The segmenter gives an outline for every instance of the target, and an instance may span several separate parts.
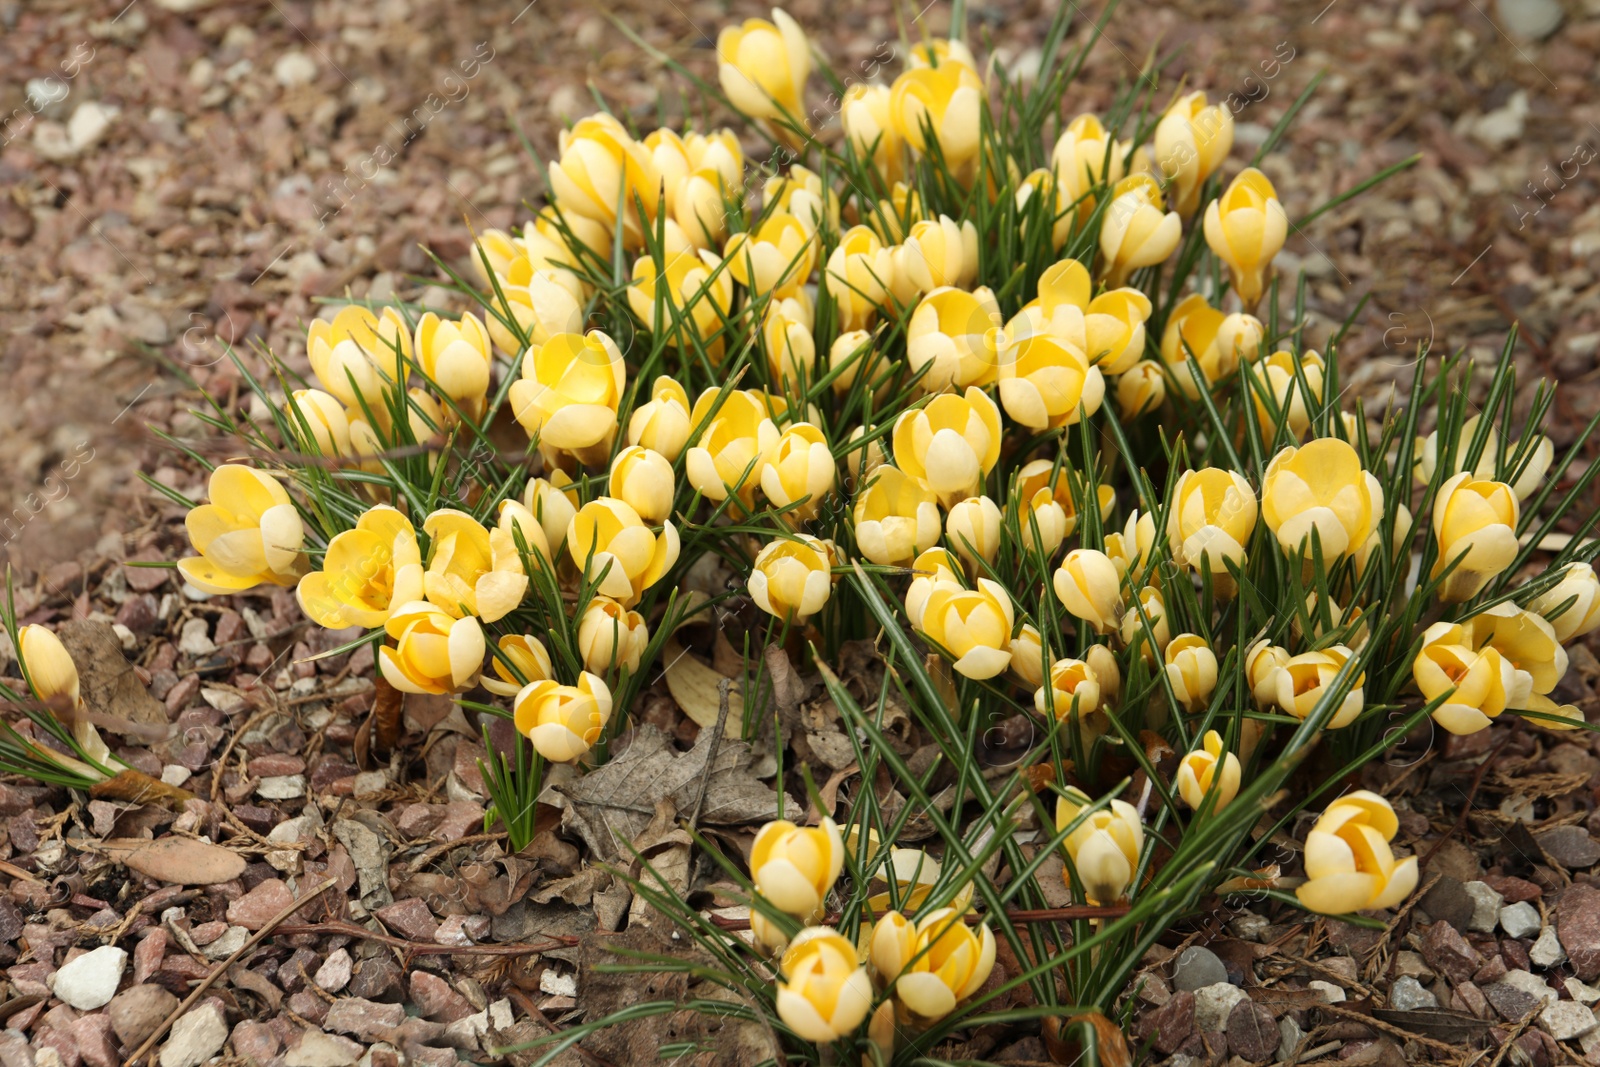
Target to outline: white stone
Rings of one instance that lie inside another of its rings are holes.
[[[304,796],[306,789],[305,775],[295,774],[294,775],[272,776],[262,777],[256,789],[256,794],[263,799],[276,800],[294,799]]]
[[[1523,90],[1516,90],[1503,106],[1480,116],[1470,122],[1469,131],[1473,137],[1491,149],[1501,149],[1522,138],[1529,109],[1528,94]],[[1501,811],[1523,821],[1532,821],[1532,798],[1513,797],[1502,803]],[[1506,811],[1506,805],[1514,803],[1518,809],[1526,808],[1528,816]]]
[[[515,1017],[509,999],[502,998],[491,1002],[488,1009],[488,1015],[490,1024],[494,1029],[503,1031],[511,1029],[515,1022]]]
[[[1585,1004],[1593,1004],[1600,1000],[1600,991],[1593,988],[1575,977],[1569,977],[1565,980],[1564,985],[1569,995],[1574,1001]]]
[[[229,1031],[226,1023],[215,1004],[204,1004],[199,1008],[183,1015],[173,1024],[170,1035],[161,1051],[159,1059],[160,1067],[198,1067],[220,1051],[228,1037]]]
[[[1468,924],[1470,930],[1478,932],[1491,933],[1496,929],[1500,910],[1504,903],[1503,896],[1485,883],[1477,880],[1464,883],[1464,889],[1475,907]]]
[[[181,786],[192,776],[192,772],[187,768],[176,764],[166,764],[162,769],[160,780],[166,784],[176,787]]]
[[[178,645],[179,653],[192,656],[206,656],[216,651],[216,646],[209,636],[209,624],[205,618],[191,618],[182,625]]]
[[[69,84],[57,77],[34,77],[25,83],[25,95],[31,110],[41,112],[51,105],[58,103],[66,99],[70,92]]]
[[[1343,988],[1330,982],[1319,980],[1315,980],[1308,983],[1308,988],[1323,993],[1324,1002],[1330,1004],[1344,1002],[1347,998],[1347,994]]]
[[[1532,965],[1545,969],[1555,967],[1566,961],[1567,957],[1554,926],[1546,926],[1529,950],[1529,960]]]
[[[1557,1041],[1575,1039],[1595,1029],[1597,1020],[1591,1009],[1574,1001],[1558,1001],[1546,1005],[1539,1015],[1539,1024]]]
[[[106,134],[116,113],[114,108],[90,101],[79,105],[67,123],[68,138],[74,152],[82,152],[98,143]]]
[[[1241,989],[1226,982],[1221,982],[1195,990],[1195,1024],[1197,1029],[1203,1032],[1212,1031],[1225,1031],[1229,1015],[1234,1006],[1249,997]]]
[[[1560,0],[1498,0],[1496,8],[1501,22],[1509,33],[1531,40],[1540,40],[1552,34],[1562,21],[1564,14]]]
[[[243,947],[249,936],[249,932],[244,926],[232,925],[219,937],[201,948],[201,952],[208,958],[215,960],[225,959]]]
[[[283,87],[294,87],[308,84],[314,80],[318,73],[316,63],[303,52],[291,51],[285,53],[277,59],[273,66],[273,76]]]
[[[1498,920],[1501,927],[1508,936],[1514,938],[1530,938],[1536,936],[1542,927],[1538,910],[1530,903],[1524,901],[1502,907],[1499,913]]]
[[[298,1045],[284,1054],[283,1061],[286,1067],[347,1067],[358,1062],[358,1053],[353,1051],[361,1047],[354,1042],[329,1035],[319,1030],[307,1030]]]
[[[1279,1061],[1292,1062],[1305,1035],[1303,1030],[1290,1015],[1286,1015],[1279,1021],[1280,1039],[1280,1044],[1277,1051]]]
[[[53,978],[52,989],[56,997],[79,1011],[90,1011],[106,1005],[115,995],[127,961],[127,954],[123,949],[108,945],[99,947],[67,963],[56,972]]]
[[[1388,995],[1389,1007],[1399,1011],[1410,1011],[1422,1008],[1438,1008],[1439,1003],[1435,994],[1428,990],[1414,977],[1402,976],[1394,981]]]
[[[542,992],[555,996],[577,997],[577,983],[575,973],[561,973],[547,966],[541,973],[539,985]]]

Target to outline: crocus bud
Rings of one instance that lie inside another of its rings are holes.
[[[841,125],[857,156],[868,161],[875,167],[887,186],[899,179],[904,172],[903,141],[893,122],[890,87],[856,82],[847,88],[843,97],[840,112]]]
[[[1002,436],[998,406],[980,389],[969,386],[964,396],[943,393],[924,407],[906,411],[896,421],[893,433],[894,460],[901,470],[931,492],[946,506],[978,493],[983,480],[998,460]]]
[[[751,598],[759,608],[776,617],[802,619],[821,610],[831,595],[834,550],[831,542],[799,533],[792,538],[771,541],[756,555],[748,581]]]
[[[969,574],[976,576],[981,570],[976,563],[979,558],[992,565],[998,552],[1001,533],[1001,513],[999,507],[987,496],[969,497],[953,505],[948,514],[946,522],[946,536],[950,544],[966,563]]]
[[[998,350],[998,369],[999,395],[1008,415],[1022,426],[1038,431],[1076,424],[1082,417],[1095,414],[1103,401],[1105,386],[1102,373],[1079,348],[1050,334],[1034,334],[1017,341],[1004,343]]]
[[[945,586],[957,591],[966,589],[961,577],[962,567],[953,554],[944,548],[930,548],[917,555],[911,566],[913,577],[908,587],[905,599],[907,616],[913,628],[920,629],[922,617],[928,598],[935,589]]]
[[[1299,719],[1306,719],[1320,702],[1346,663],[1353,655],[1352,649],[1336,644],[1324,650],[1307,652],[1290,658],[1274,674],[1276,703],[1281,709]],[[1359,673],[1353,679],[1352,686],[1325,725],[1327,729],[1338,729],[1347,726],[1360,714],[1364,705],[1364,673]]]
[[[939,1020],[954,1010],[958,1002],[975,993],[986,981],[993,968],[996,952],[995,939],[986,924],[968,928],[960,911],[944,907],[921,917],[914,925],[899,913],[891,911],[874,924],[871,945],[871,962],[883,982],[892,984],[894,997],[916,1018],[927,1021]]]
[[[1529,606],[1530,610],[1547,618],[1551,624],[1558,640],[1565,643],[1600,628],[1600,583],[1591,564],[1578,562],[1569,564],[1564,568],[1561,580],[1553,587],[1535,599]]]
[[[587,334],[558,334],[523,358],[520,380],[512,383],[508,394],[513,415],[531,438],[536,437],[546,453],[569,454],[586,463],[602,463],[609,453],[617,427],[617,414],[626,382],[626,370],[620,350],[607,334],[595,329]]]
[[[468,514],[452,509],[443,509],[429,514],[422,527],[431,540],[431,554],[423,579],[427,600],[451,615],[475,615],[490,623],[503,617],[520,603],[529,583],[513,536],[503,528],[487,529]]]
[[[718,75],[721,88],[735,108],[750,118],[798,122],[802,113],[804,87],[811,68],[810,44],[802,28],[786,11],[772,8],[773,21],[757,18],[747,19],[742,25],[723,27],[717,39]]]
[[[18,629],[17,657],[27,671],[28,680],[35,696],[45,705],[64,704],[66,710],[75,710],[82,705],[79,674],[74,662],[59,638],[47,628],[38,624],[29,624]]]
[[[1271,459],[1262,483],[1261,515],[1287,554],[1310,556],[1313,530],[1320,543],[1321,556],[1327,562],[1360,549],[1383,516],[1383,490],[1375,477],[1361,467],[1359,455],[1349,443],[1333,438],[1323,438],[1299,448],[1285,448]]]
[[[489,691],[501,696],[514,697],[526,684],[553,678],[553,668],[549,653],[542,641],[532,635],[507,634],[499,638],[496,646],[498,651],[490,661],[495,677],[482,677],[480,683]]]
[[[598,675],[604,675],[615,668],[636,672],[649,641],[649,632],[644,619],[638,612],[629,610],[608,597],[597,596],[591,599],[581,618],[577,640],[578,648],[587,670]]]
[[[1207,178],[1219,168],[1231,150],[1234,138],[1233,114],[1222,104],[1207,106],[1205,92],[1192,92],[1176,100],[1158,122],[1154,137],[1154,160],[1172,186],[1176,210],[1184,218],[1190,217],[1197,208],[1201,189]]]
[[[543,530],[548,548],[548,558],[553,561],[564,545],[571,521],[577,510],[577,492],[564,472],[553,470],[549,479],[542,478],[529,480],[524,490],[522,503],[534,516]]]
[[[857,225],[841,235],[838,245],[829,256],[823,278],[824,285],[835,301],[841,326],[858,329],[868,324],[886,298],[887,288],[894,276],[893,254],[869,227]]]
[[[1110,288],[1120,288],[1134,270],[1155,265],[1167,259],[1177,247],[1181,237],[1182,225],[1177,212],[1164,212],[1164,201],[1159,187],[1148,174],[1135,174],[1118,182],[1112,189],[1113,198],[1104,215],[1100,235],[1100,247],[1106,284]]]
[[[1208,730],[1202,740],[1202,748],[1187,753],[1180,762],[1176,780],[1179,795],[1190,808],[1199,811],[1208,795],[1215,791],[1213,814],[1221,811],[1237,796],[1241,780],[1241,766],[1237,756],[1225,750],[1221,735],[1216,730]]]
[[[538,753],[551,763],[566,763],[579,758],[598,741],[612,713],[613,702],[611,693],[602,678],[586,671],[581,673],[577,685],[564,685],[548,679],[530,683],[519,692],[514,701],[514,720],[517,730],[528,737]]]
[[[205,592],[215,595],[238,593],[266,582],[286,587],[295,584],[306,565],[301,551],[304,532],[301,517],[280,481],[263,472],[238,464],[222,464],[213,470],[208,480],[208,502],[192,509],[185,518],[186,531],[198,556],[179,559],[178,570],[186,581]]]
[[[974,680],[992,678],[1006,670],[1011,660],[1010,637],[1014,622],[1012,600],[1002,585],[987,578],[978,578],[976,590],[959,589],[940,584],[929,593],[920,619],[921,631],[944,652],[957,672]]]
[[[830,372],[837,370],[830,385],[834,393],[842,397],[848,394],[865,368],[873,380],[874,393],[879,394],[893,370],[887,367],[886,357],[873,351],[873,335],[867,331],[858,329],[839,333],[830,348],[828,368]],[[863,431],[859,426],[853,434]]]
[[[854,531],[858,549],[871,562],[885,566],[904,566],[938,541],[941,525],[935,496],[896,467],[882,466],[868,476],[867,484],[857,496],[853,509]]]
[[[1234,373],[1241,361],[1253,361],[1258,356],[1264,330],[1260,322],[1252,316],[1236,313],[1226,315],[1209,305],[1201,294],[1190,294],[1170,314],[1161,339],[1161,354],[1180,390],[1191,399],[1198,399],[1200,390],[1187,363],[1191,357],[1197,362],[1206,383],[1211,386]]]
[[[318,389],[302,389],[293,391],[285,405],[285,414],[293,429],[301,450],[329,458],[351,455],[352,448],[348,415],[335,397]]]
[[[1279,668],[1286,666],[1291,657],[1286,648],[1270,644],[1264,637],[1247,648],[1244,658],[1244,668],[1251,687],[1252,697],[1262,710],[1277,706],[1277,672]]]
[[[603,497],[586,504],[573,515],[566,537],[568,550],[587,581],[599,581],[598,592],[631,606],[637,603],[645,590],[662,579],[677,561],[680,546],[677,531],[671,522],[665,522],[659,535],[653,534],[635,510],[620,499]]]
[[[781,1019],[799,1038],[821,1044],[830,1043],[855,1031],[871,1011],[873,996],[872,982],[852,943],[830,928],[810,927],[799,933],[781,958],[775,1005]]]
[[[928,368],[917,384],[925,393],[985,385],[995,380],[998,358],[996,350],[1002,320],[999,307],[993,294],[983,286],[972,292],[949,286],[932,290],[917,306],[907,328],[907,361],[912,372]]]
[[[750,857],[751,879],[757,890],[778,909],[803,920],[813,920],[822,914],[826,895],[843,870],[844,846],[838,827],[831,818],[824,817],[817,827],[801,827],[783,819],[765,824],[757,834]]]
[[[1217,685],[1218,665],[1216,656],[1204,639],[1194,634],[1181,634],[1171,640],[1164,652],[1165,672],[1175,698],[1186,711],[1193,713],[1203,711],[1208,705]]]
[[[728,269],[720,269],[722,260],[710,250],[664,250],[663,265],[659,270],[654,255],[641,255],[634,265],[631,285],[627,288],[628,305],[651,332],[665,337],[676,347],[691,348],[691,340],[677,336],[680,330],[707,346],[712,361],[720,360],[723,348],[722,331],[733,300],[734,278]],[[566,332],[581,333],[581,322],[579,328]]]
[[[1065,721],[1070,717],[1082,721],[1101,707],[1101,690],[1093,669],[1082,659],[1062,658],[1051,664],[1048,674],[1048,684],[1042,685],[1035,691],[1034,704],[1039,714]]]
[[[884,451],[881,435],[865,440],[877,428],[866,424],[860,424],[851,431],[846,451],[840,457],[847,475],[847,489],[863,485],[881,467],[887,463],[887,457]]]
[[[563,211],[599,222],[608,232],[615,232],[619,225],[618,208],[626,247],[637,248],[643,245],[644,226],[653,224],[661,205],[661,177],[647,148],[633,139],[619,121],[611,115],[599,113],[578,121],[570,130],[562,131],[558,140],[559,156],[549,170],[552,196]],[[641,201],[645,210],[642,220],[637,206]]]
[[[811,308],[797,297],[769,300],[761,320],[760,335],[767,359],[767,365],[775,388],[780,385],[806,386],[814,379],[816,358],[815,343],[811,330]]]
[[[1116,655],[1107,644],[1092,644],[1086,652],[1084,658],[1099,685],[1102,704],[1112,703],[1120,693],[1122,681],[1121,671]]]
[[[1084,113],[1074,118],[1058,139],[1052,151],[1051,164],[1066,204],[1076,204],[1074,210],[1079,223],[1085,222],[1092,216],[1096,203],[1093,191],[1099,185],[1113,185],[1123,178],[1125,159],[1128,153],[1128,143],[1116,141],[1094,114]]]
[[[1214,254],[1229,266],[1234,289],[1245,309],[1253,309],[1265,290],[1265,276],[1272,260],[1282,248],[1287,235],[1288,220],[1271,181],[1258,169],[1250,167],[1239,174],[1220,197],[1209,204],[1204,217],[1204,230],[1207,242]]]
[[[1069,551],[1053,577],[1053,587],[1069,613],[1090,625],[1097,633],[1106,634],[1116,631],[1123,621],[1124,604],[1121,596],[1120,579],[1114,564],[1102,551],[1080,548]]]
[[[375,410],[384,408],[383,391],[389,383],[404,383],[413,348],[410,333],[395,307],[385,307],[380,315],[352,303],[342,308],[331,321],[320,319],[313,321],[308,329],[307,355],[313,371],[326,390],[346,405],[359,409],[361,397]]]
[[[908,69],[896,78],[891,88],[890,114],[898,134],[918,154],[928,154],[930,147],[926,141],[926,133],[931,128],[945,164],[954,173],[976,160],[980,147],[980,115],[983,104],[983,85],[973,67],[956,61],[936,68]]]
[[[462,691],[477,683],[486,650],[486,643],[478,618],[471,615],[457,618],[428,602],[418,601],[402,605],[393,611],[385,624],[385,631],[395,644],[379,648],[379,666],[386,681],[400,692],[437,695]]]
[[[1010,649],[1012,656],[1010,667],[1013,673],[1029,688],[1037,689],[1042,683],[1048,664],[1040,633],[1032,623],[1025,623],[1011,640]]]
[[[1016,188],[1015,199],[1016,212],[1020,221],[1020,235],[1025,241],[1028,236],[1028,217],[1033,210],[1028,206],[1035,196],[1043,198],[1041,207],[1037,209],[1041,220],[1050,224],[1051,247],[1054,252],[1059,252],[1070,235],[1074,221],[1073,200],[1052,171],[1041,167],[1029,173]]]
[[[435,313],[429,312],[423,315],[416,328],[414,348],[416,362],[428,379],[441,393],[450,398],[470,416],[475,417],[481,413],[489,383],[493,357],[491,339],[481,319],[471,312],[464,313],[458,321],[442,319]]]
[[[1363,910],[1397,908],[1415,889],[1419,879],[1418,860],[1415,856],[1396,861],[1389,846],[1398,830],[1398,820],[1390,804],[1379,795],[1363,790],[1341,796],[1328,807],[1307,836],[1304,856],[1307,881],[1295,891],[1303,907],[1320,914],[1341,915]]]
[[[513,261],[508,274],[495,278],[499,289],[496,311],[517,323],[517,330],[512,330],[495,314],[487,314],[484,321],[494,347],[510,357],[523,352],[524,344],[541,345],[556,333],[581,332],[583,324],[584,283],[569,270],[535,270],[529,257],[524,255]]]
[[[1142,578],[1146,566],[1154,560],[1151,553],[1155,542],[1155,526],[1152,514],[1135,509],[1131,513],[1122,531],[1105,534],[1104,540],[1106,553],[1116,566],[1120,577],[1134,576],[1135,583]]]
[[[719,389],[707,388],[696,401],[690,420],[692,426],[702,431],[697,444],[687,450],[685,472],[690,485],[712,501],[721,502],[733,494],[749,509],[753,504],[755,490],[760,486],[762,470],[780,435],[772,414],[760,393],[748,390],[731,390],[719,403]]]
[[[1242,571],[1247,558],[1244,546],[1254,529],[1257,517],[1257,501],[1253,490],[1244,478],[1231,469],[1207,468],[1183,472],[1175,486],[1167,526],[1167,536],[1176,562],[1198,571],[1204,566],[1208,568],[1220,592],[1231,592],[1235,586],[1228,564]]]
[[[755,231],[733,234],[725,248],[723,257],[729,261],[726,272],[756,295],[770,294],[780,298],[794,294],[809,277],[815,264],[816,238],[798,219],[784,212],[773,212],[764,219]]]
[[[772,450],[768,462],[761,471],[760,483],[767,498],[775,507],[791,509],[783,514],[790,523],[804,522],[814,517],[833,488],[837,474],[837,466],[822,430],[810,423],[800,422],[792,425],[782,432]]]
[[[671,462],[664,456],[648,448],[635,445],[621,450],[613,460],[609,480],[610,495],[626,502],[648,523],[660,523],[670,516],[675,494],[675,478]]]
[[[1120,632],[1123,643],[1130,648],[1137,642],[1141,647],[1141,653],[1145,659],[1153,661],[1162,656],[1171,638],[1164,600],[1159,590],[1152,586],[1144,586],[1137,595],[1137,608],[1131,608],[1123,615]],[[1145,631],[1146,622],[1150,632]],[[1153,639],[1154,648],[1150,643]]]
[[[1297,364],[1310,392],[1310,403],[1321,404],[1323,389],[1325,362],[1317,352],[1308,350],[1298,357],[1292,352],[1280,350],[1261,362],[1257,369],[1258,379],[1250,385],[1262,434],[1269,444],[1280,415],[1290,436],[1297,441],[1304,437],[1311,424],[1307,398],[1296,374]],[[1266,401],[1270,396],[1271,406]]]
[[[362,513],[354,528],[333,536],[323,556],[323,569],[306,574],[295,589],[302,611],[317,624],[333,630],[356,626],[372,629],[384,625],[394,608],[424,598],[423,567],[414,528],[401,512],[384,504]]]
[[[1520,510],[1514,491],[1504,483],[1477,479],[1465,471],[1451,477],[1441,486],[1433,506],[1433,531],[1439,545],[1431,577],[1438,578],[1453,565],[1439,590],[1440,599],[1447,603],[1458,603],[1472,598],[1514,561],[1518,552],[1517,528]]]
[[[1122,800],[1111,800],[1108,805],[1088,814],[1064,840],[1071,868],[1063,873],[1070,889],[1074,871],[1088,903],[1109,904],[1121,899],[1131,885],[1143,844],[1143,828],[1137,809]],[[1093,803],[1088,796],[1075,789],[1070,789],[1056,801],[1055,827],[1058,834],[1077,821],[1081,813]]]
[[[971,219],[959,224],[942,214],[938,219],[926,219],[915,222],[903,242],[892,250],[896,285],[906,287],[907,295],[912,290],[928,294],[945,287],[967,288],[976,279],[978,264],[978,233]]]
[[[1133,417],[1156,410],[1165,402],[1166,380],[1159,364],[1149,360],[1141,360],[1120,376],[1117,382],[1117,403],[1122,415]]]

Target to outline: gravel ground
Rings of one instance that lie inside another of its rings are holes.
[[[27,915],[32,958],[10,958],[5,996],[46,996],[5,1023],[35,1052],[49,1045],[67,1066],[110,1067],[123,1034],[50,1000],[46,980],[75,953],[82,924],[126,922],[134,970],[184,993],[228,942],[292,899],[281,876],[335,877],[338,895],[307,922],[377,913],[407,947],[573,936],[562,924],[505,919],[512,896],[579,876],[572,848],[549,836],[547,856],[477,858],[467,900],[451,899],[434,849],[471,836],[482,807],[472,783],[474,741],[422,716],[410,725],[427,738],[424,782],[358,780],[349,719],[370,701],[370,662],[323,660],[279,686],[327,715],[244,731],[260,707],[201,678],[220,647],[228,679],[306,655],[292,599],[170,607],[168,571],[116,567],[123,560],[171,558],[181,547],[180,516],[135,481],[136,471],[191,491],[201,479],[150,427],[227,456],[188,412],[204,393],[228,403],[240,387],[221,342],[301,359],[317,296],[421,294],[432,269],[419,246],[460,261],[475,229],[520,223],[543,192],[514,128],[548,156],[561,122],[591,109],[591,88],[648,123],[659,92],[678,84],[605,20],[604,9],[693,70],[711,76],[716,29],[761,11],[756,3],[482,4],[155,0],[102,4],[0,0],[0,325],[0,381],[0,536],[29,622],[105,611],[135,636],[124,648],[191,746],[141,757],[153,773],[177,765],[213,806],[176,816],[229,842],[252,861],[244,874],[185,897],[155,876],[117,886],[79,877],[64,908],[35,873],[42,848],[66,847],[59,798],[4,786],[6,898],[0,901],[0,941],[14,942]],[[1068,107],[1099,110],[1151,53],[1175,52],[1164,76],[1251,101],[1238,116],[1241,149],[1250,150],[1317,74],[1323,82],[1267,168],[1294,218],[1392,163],[1420,153],[1421,164],[1294,234],[1280,264],[1310,275],[1310,304],[1324,325],[1371,297],[1342,351],[1347,383],[1374,402],[1410,373],[1417,341],[1491,355],[1518,320],[1526,366],[1565,385],[1550,432],[1562,445],[1600,405],[1595,352],[1600,343],[1600,101],[1595,96],[1600,2],[1570,1],[1560,27],[1538,37],[1532,0],[1442,0],[1399,5],[1130,0],[1117,10]],[[1431,897],[1380,940],[1336,923],[1291,930],[1247,914],[1209,932],[1211,960],[1168,945],[1153,955],[1139,1029],[1162,1055],[1271,1062],[1295,1028],[1353,1063],[1400,1062],[1426,1049],[1514,1039],[1536,1064],[1588,1056],[1594,1021],[1536,1009],[1545,993],[1577,1007],[1600,994],[1566,982],[1600,977],[1600,893],[1582,886],[1600,855],[1589,814],[1600,769],[1592,747],[1500,728],[1439,751],[1426,768],[1377,767],[1373,784],[1413,795],[1401,843],[1430,857]],[[408,978],[373,941],[297,934],[245,978],[233,973],[182,1031],[196,1049],[226,1026],[238,1055],[346,1064],[371,1045],[442,1063],[504,1021],[503,986],[520,1021],[570,1011],[571,954],[452,961]],[[842,70],[881,53],[916,10],[804,0],[788,7]],[[974,5],[973,21],[1001,61],[1025,69],[1050,14],[1047,4]],[[1320,980],[1351,1000],[1411,1013],[1439,1005],[1451,1018],[1353,1021],[1305,999]],[[1600,663],[1574,653],[1571,701],[1592,705]],[[386,1006],[404,997],[440,1029],[400,1033]],[[398,830],[400,853],[363,857],[375,818]],[[1197,981],[1218,971],[1253,994],[1244,1006]],[[119,810],[90,808],[93,831],[133,834]],[[1494,773],[1474,779],[1474,764],[1504,740]],[[917,16],[931,34],[945,29],[946,4]],[[237,770],[210,770],[235,740]],[[1468,798],[1481,809],[1461,826],[1455,816]],[[307,1020],[326,1043],[304,1044]]]

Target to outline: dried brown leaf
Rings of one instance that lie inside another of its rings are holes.
[[[239,877],[245,869],[246,861],[242,856],[218,845],[189,838],[167,837],[155,840],[131,839],[110,839],[102,843],[101,848],[110,858],[139,873],[159,881],[185,885],[204,885],[225,883]]]

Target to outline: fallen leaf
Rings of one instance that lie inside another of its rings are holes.
[[[89,710],[136,723],[153,724],[165,727],[169,722],[165,706],[150,695],[123,653],[120,640],[111,626],[106,623],[84,619],[74,619],[61,625],[58,635],[71,656],[79,672],[81,694]]]
[[[167,837],[155,840],[131,839],[109,839],[99,846],[110,858],[136,872],[159,881],[183,885],[207,885],[228,882],[240,876],[246,868],[246,861],[242,856],[221,846],[189,838]]]
[[[1122,1030],[1117,1024],[1099,1012],[1089,1012],[1072,1016],[1063,1022],[1059,1017],[1046,1017],[1044,1029],[1045,1044],[1053,1062],[1064,1064],[1075,1064],[1092,1052],[1099,1067],[1131,1067],[1133,1059]]]
[[[667,687],[673,698],[686,715],[703,728],[715,726],[721,705],[720,686],[726,677],[691,654],[673,636],[668,638],[663,650]],[[739,722],[743,720],[743,701],[741,695],[735,687],[729,691],[729,721]]]
[[[698,822],[702,825],[737,825],[767,821],[777,816],[777,793],[753,773],[756,758],[749,745],[732,737],[723,737],[712,760],[713,731],[703,731],[692,750],[679,755],[667,736],[651,724],[637,728],[627,748],[618,756],[559,790],[568,801],[563,812],[562,830],[582,837],[593,859],[631,864],[633,857],[626,847],[639,839],[655,815],[657,800],[670,797],[679,813],[694,812],[703,783],[705,795]],[[804,811],[804,806],[790,798],[787,811]]]
[[[1486,1033],[1491,1024],[1466,1013],[1444,1009],[1417,1009],[1411,1010],[1373,1009],[1373,1017],[1419,1035],[1450,1044],[1466,1045]]]
[[[90,788],[90,797],[97,799],[118,800],[136,804],[158,803],[179,811],[186,801],[195,798],[194,794],[133,769],[128,769],[105,781],[97,783]]]

